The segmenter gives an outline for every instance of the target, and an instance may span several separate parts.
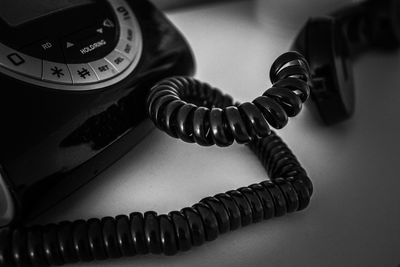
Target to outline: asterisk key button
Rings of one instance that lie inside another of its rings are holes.
[[[57,63],[48,61],[43,61],[43,80],[45,80],[60,83],[68,84],[72,84],[72,77],[70,73],[66,64]]]

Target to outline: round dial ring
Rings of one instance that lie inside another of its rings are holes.
[[[99,89],[112,85],[124,79],[134,70],[138,63],[142,52],[142,34],[137,20],[131,8],[127,2],[123,0],[107,0],[115,16],[116,20],[105,17],[100,26],[95,29],[100,36],[106,29],[119,30],[117,43],[113,50],[104,56],[88,62],[80,63],[55,62],[32,56],[0,43],[0,72],[7,75],[22,81],[40,86],[59,90],[80,91]],[[77,51],[83,54],[88,53],[101,47],[106,45],[107,39],[100,38]],[[67,42],[67,48],[75,44]]]

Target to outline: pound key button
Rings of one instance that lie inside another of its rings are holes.
[[[120,72],[124,71],[130,64],[131,63],[130,59],[121,53],[116,50],[114,50],[107,56],[106,57],[107,60],[112,63],[115,68]]]
[[[57,63],[44,60],[43,63],[43,75],[42,79],[48,81],[65,84],[72,84],[72,78],[68,68],[66,64]]]
[[[68,64],[68,67],[72,76],[73,84],[82,84],[93,83],[98,82],[98,78],[97,76],[91,67],[87,64]]]

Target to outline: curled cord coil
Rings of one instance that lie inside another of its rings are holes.
[[[311,182],[306,173],[290,150],[275,133],[271,131],[270,136],[252,141],[249,146],[258,156],[271,178],[262,182],[205,198],[191,207],[184,208],[180,211],[173,211],[166,215],[157,215],[153,210],[143,214],[135,212],[127,216],[107,217],[100,219],[80,220],[27,228],[19,228],[0,231],[0,267],[36,266],[38,267],[55,266],[82,261],[102,260],[147,253],[173,255],[179,251],[186,251],[193,247],[215,239],[221,234],[237,229],[246,225],[307,208],[313,190]]]
[[[313,190],[312,184],[305,171],[286,144],[272,131],[260,131],[257,126],[265,122],[257,111],[272,125],[283,125],[279,118],[286,118],[282,114],[276,115],[277,111],[289,115],[300,110],[287,105],[289,96],[306,100],[310,89],[302,90],[308,82],[307,65],[301,56],[296,53],[288,53],[279,58],[273,65],[278,68],[271,74],[274,87],[279,81],[286,80],[287,88],[280,84],[278,88],[285,92],[295,92],[291,94],[278,94],[278,90],[273,91],[272,97],[267,94],[268,103],[275,108],[277,104],[283,104],[281,108],[276,110],[268,106],[257,105],[249,112],[241,105],[235,106],[241,116],[246,116],[246,130],[251,133],[248,144],[250,148],[259,158],[271,179],[262,182],[205,198],[191,207],[161,215],[153,211],[143,213],[133,212],[129,216],[123,215],[99,219],[79,220],[72,222],[67,221],[43,226],[8,228],[0,231],[0,267],[41,267],[56,266],[84,261],[102,260],[147,253],[173,255],[179,251],[186,251],[193,247],[215,239],[222,234],[253,223],[279,216],[306,208],[309,203]],[[197,103],[203,102],[208,106],[224,107],[225,112],[233,101],[215,89],[208,91],[207,87],[197,86],[198,91],[184,95]],[[215,144],[219,145],[228,143],[216,136],[209,139],[208,133],[194,137],[184,131],[188,141],[197,141],[196,137],[202,137],[205,145]],[[284,72],[282,67],[295,58],[300,58],[304,65]],[[184,88],[187,84],[183,81],[195,81],[187,78],[173,78],[173,81],[180,81]],[[234,138],[238,135],[237,131],[228,132],[225,128],[217,128],[226,130],[226,136]],[[169,124],[170,134],[177,134],[175,125]],[[156,121],[169,122],[155,111],[158,117]],[[155,99],[157,85],[148,99]],[[162,109],[168,102],[156,105]],[[223,119],[223,123],[231,122],[228,117]],[[203,97],[198,97],[198,93],[204,93]],[[222,115],[230,116],[229,111]],[[171,84],[167,81],[160,84]],[[174,117],[173,111],[169,119]],[[262,101],[252,101],[258,103]]]
[[[269,135],[270,131],[269,125],[277,129],[283,128],[288,123],[288,117],[296,116],[301,110],[302,104],[310,95],[309,83],[310,79],[308,65],[303,56],[295,52],[287,52],[278,58],[271,67],[270,76],[272,87],[265,91],[263,95],[251,102],[233,104],[233,99],[207,84],[188,77],[176,77],[167,79],[154,86],[148,98],[148,106],[150,117],[158,128],[175,138],[179,138],[186,142],[196,143],[205,146],[215,145],[222,146],[229,146],[235,141],[241,144],[246,144],[258,137],[264,137]]]

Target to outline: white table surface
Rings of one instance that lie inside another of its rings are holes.
[[[298,117],[291,120],[286,128],[279,133],[292,149],[305,167],[314,183],[315,192],[308,210],[249,226],[221,236],[215,241],[173,257],[148,255],[97,263],[75,265],[104,267],[109,266],[397,266],[400,262],[400,119],[400,53],[391,54],[371,53],[359,60],[354,66],[357,100],[356,113],[352,120],[333,127],[326,127],[316,121],[306,107]],[[42,217],[40,221],[45,222],[126,214],[135,211],[154,210],[161,214],[191,205],[204,197],[254,183],[266,179],[266,174],[254,155],[245,146],[237,145],[227,148],[203,148],[173,139],[155,129],[147,138],[123,158],[93,181]],[[268,73],[270,65],[276,56],[288,49],[295,29],[285,28],[278,23],[258,23],[251,2],[234,2],[169,13],[169,17],[182,31],[192,45],[198,64],[197,77],[222,89],[240,101],[252,100],[269,86]]]

